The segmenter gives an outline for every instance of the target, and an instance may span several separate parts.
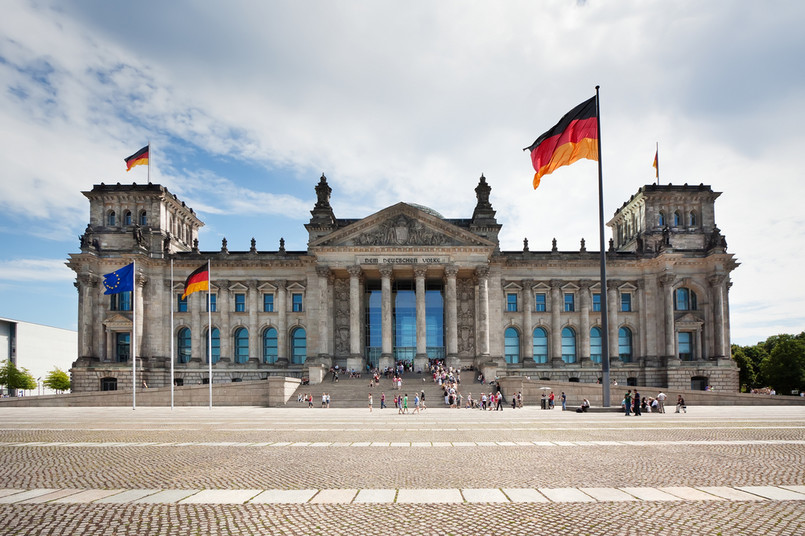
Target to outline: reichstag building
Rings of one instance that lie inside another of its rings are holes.
[[[420,371],[433,358],[487,377],[522,376],[538,380],[600,382],[602,353],[601,294],[607,292],[611,376],[617,383],[686,389],[738,390],[738,370],[730,356],[729,292],[731,271],[738,266],[715,222],[714,203],[720,194],[705,185],[645,185],[620,207],[607,224],[612,233],[607,253],[607,288],[600,285],[599,251],[587,251],[583,240],[575,250],[532,251],[525,240],[521,251],[500,251],[498,237],[501,228],[490,200],[491,187],[482,175],[475,190],[477,201],[470,218],[447,219],[428,207],[401,202],[359,219],[337,218],[330,204],[332,191],[323,175],[315,188],[317,199],[306,227],[309,237],[306,251],[286,251],[281,240],[277,251],[258,251],[253,240],[249,251],[230,251],[224,238],[219,251],[200,251],[197,235],[204,224],[192,209],[161,185],[96,185],[84,194],[90,203],[90,221],[81,239],[80,253],[71,254],[67,265],[75,271],[78,294],[78,358],[72,368],[73,391],[131,390],[132,337],[136,338],[138,374],[150,387],[168,386],[173,355],[176,385],[208,383],[208,360],[212,358],[213,383],[257,380],[276,375],[308,378],[316,384],[332,366],[358,370],[407,362]],[[105,296],[101,277],[135,260],[135,291]],[[210,314],[206,292],[197,292],[182,300],[184,278],[210,260]],[[207,342],[210,315],[212,333],[211,352]]]

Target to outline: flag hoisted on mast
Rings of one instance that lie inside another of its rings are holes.
[[[181,299],[184,299],[192,293],[207,290],[208,332],[208,342],[209,404],[210,410],[212,407],[212,362],[213,358],[212,351],[212,345],[211,302],[209,282],[210,280],[210,260],[208,259],[206,264],[201,266],[189,275],[185,282],[184,291]]]
[[[533,181],[534,190],[539,186],[541,177],[551,173],[560,167],[571,164],[581,159],[598,160],[600,269],[601,289],[602,364],[602,407],[610,407],[610,369],[608,343],[608,317],[606,259],[603,205],[603,187],[602,172],[599,91],[600,86],[596,86],[596,96],[583,102],[564,115],[556,125],[537,138],[534,143],[524,149],[530,151],[533,166],[536,172]]]
[[[656,172],[656,183],[659,184],[659,171],[658,150],[658,141],[656,144],[655,160],[654,158],[653,167],[655,168]]]
[[[136,272],[135,261],[115,271],[104,275],[103,284],[105,288],[105,295],[119,294],[125,292],[131,292],[132,322],[132,330],[130,335],[130,339],[132,362],[132,409],[136,409],[136,310],[135,283],[135,276]]]

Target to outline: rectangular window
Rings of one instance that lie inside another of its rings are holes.
[[[274,294],[264,294],[263,304],[263,308],[264,312],[274,312]]]
[[[187,298],[182,299],[182,294],[177,294],[177,312],[187,312],[188,310]]]
[[[112,294],[110,297],[110,309],[113,311],[131,311],[132,309],[131,297],[132,291],[126,291],[116,294]]]
[[[601,294],[599,293],[593,293],[592,298],[593,296],[593,306],[592,310],[595,312],[600,312],[601,310]]]
[[[292,296],[292,312],[303,312],[303,300],[302,302],[303,295],[300,293],[293,293]]]
[[[207,299],[206,293],[204,297],[205,303],[206,312],[217,312],[217,294],[209,294],[209,302]]]
[[[631,307],[631,293],[621,293],[621,312],[631,312],[632,308]]]
[[[246,296],[242,293],[235,293],[235,312],[245,312],[245,300]]]
[[[517,294],[511,293],[507,293],[507,312],[517,312]]]
[[[692,337],[692,333],[688,332],[678,332],[678,353],[679,359],[685,361],[689,361],[693,359]]]
[[[575,308],[574,299],[575,297],[573,293],[564,293],[564,312],[574,312]]]
[[[546,293],[537,293],[535,296],[535,312],[546,312]]]

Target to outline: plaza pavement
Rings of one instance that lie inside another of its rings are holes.
[[[195,408],[0,408],[0,534],[395,534],[496,534],[748,534],[805,534],[805,407],[689,407],[687,414],[647,414],[627,417],[617,413],[580,413],[533,408],[486,412],[433,407],[420,414],[399,415],[393,409],[309,409],[295,403],[281,409],[245,407]]]

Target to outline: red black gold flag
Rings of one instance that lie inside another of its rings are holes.
[[[191,294],[198,291],[209,290],[209,271],[206,263],[189,275],[185,282],[184,291],[181,299],[184,299]]]
[[[132,155],[124,159],[126,163],[128,172],[132,167],[139,165],[148,165],[149,161],[149,150],[151,146],[147,145]]]
[[[536,172],[533,181],[534,190],[538,187],[542,176],[551,173],[559,167],[571,164],[582,158],[598,161],[598,120],[596,108],[596,98],[594,97],[577,106],[569,112],[552,128],[538,137],[532,145],[524,149],[530,151],[533,165]]]
[[[659,173],[658,154],[658,146],[655,154],[655,158],[653,164],[654,169],[655,167],[656,173],[656,178],[659,179]]]

